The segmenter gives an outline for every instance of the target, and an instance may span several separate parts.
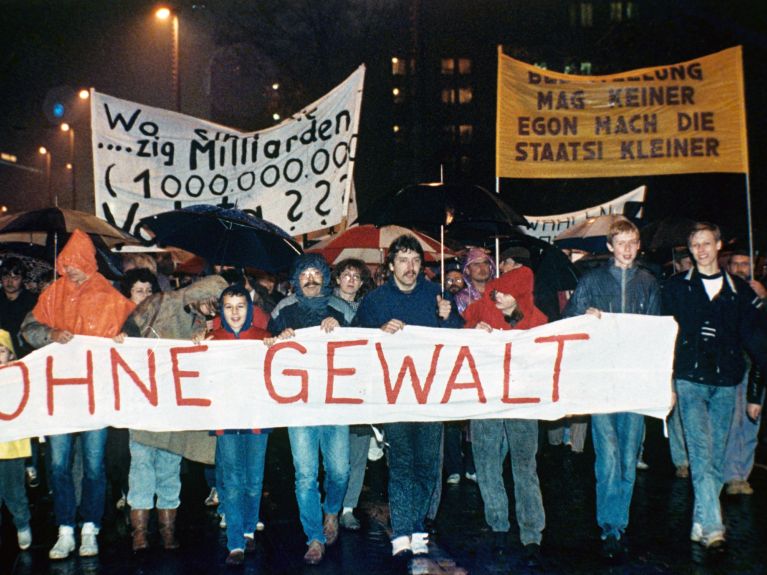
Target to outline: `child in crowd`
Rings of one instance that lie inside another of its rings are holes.
[[[32,545],[32,535],[30,527],[30,512],[25,487],[25,459],[31,455],[30,439],[21,439],[0,443],[0,508],[4,502],[13,518],[17,531],[18,544],[21,550],[26,550]],[[5,366],[15,359],[15,353],[10,333],[5,330],[0,330],[0,366]]]
[[[245,552],[255,552],[254,534],[258,521],[263,481],[265,457],[269,430],[251,429],[216,430],[218,444],[216,465],[221,467],[223,482],[220,491],[226,512],[227,547],[230,551],[225,564],[235,566],[243,564]],[[208,339],[221,340],[261,340],[270,336],[269,332],[253,325],[253,305],[248,289],[235,283],[222,291],[220,298],[221,326],[212,332]]]

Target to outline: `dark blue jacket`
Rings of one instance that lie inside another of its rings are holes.
[[[673,315],[679,326],[676,344],[674,367],[674,378],[710,385],[725,386],[735,386],[742,380],[746,366],[743,350],[745,349],[760,366],[764,368],[767,350],[763,320],[753,303],[755,295],[746,282],[724,271],[721,291],[713,300],[709,300],[699,273],[695,267],[688,271],[668,278],[663,287],[662,296],[664,314]],[[701,330],[706,317],[717,334],[713,353],[705,344]]]
[[[447,320],[442,320],[437,314],[437,296],[442,293],[439,285],[426,280],[423,275],[419,275],[415,288],[409,292],[401,291],[396,284],[393,276],[383,285],[366,295],[361,304],[354,319],[353,325],[362,327],[379,328],[392,319],[398,319],[406,324],[430,327],[462,328],[463,321],[458,313],[452,297],[444,296],[452,302],[451,312]]]
[[[628,269],[617,267],[612,258],[606,264],[589,272],[581,278],[564,312],[564,317],[570,317],[584,314],[588,308],[592,307],[604,312],[641,314],[646,315],[660,315],[661,307],[661,298],[659,286],[653,275],[635,265]]]

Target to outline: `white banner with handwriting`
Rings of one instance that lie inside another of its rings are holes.
[[[92,138],[96,213],[123,230],[138,234],[137,223],[142,217],[195,204],[211,204],[242,209],[276,224],[294,236],[335,225],[344,217],[351,189],[365,68],[361,67],[329,93],[278,125],[261,131],[247,133],[179,113],[143,105],[96,92],[92,92]]]
[[[601,320],[589,315],[567,319],[529,330],[495,331],[439,329],[408,326],[392,335],[377,329],[340,328],[327,335],[318,328],[298,330],[294,339],[284,340],[269,348],[259,341],[206,341],[199,345],[187,341],[128,338],[122,345],[105,338],[78,336],[66,345],[52,344],[0,369],[0,440],[94,429],[109,426],[164,431],[493,418],[557,419],[567,414],[633,411],[662,419],[671,407],[673,353],[677,327],[673,318],[603,313]]]

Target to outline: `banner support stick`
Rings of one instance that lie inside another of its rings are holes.
[[[755,265],[754,252],[753,237],[752,212],[750,186],[750,173],[745,171],[745,180],[747,216],[748,244],[750,263],[750,275],[753,280],[755,278],[754,273]]]

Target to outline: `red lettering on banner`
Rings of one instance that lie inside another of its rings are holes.
[[[392,404],[396,403],[400,392],[406,371],[410,372],[410,377],[413,387],[414,393],[419,404],[424,404],[427,402],[429,393],[436,371],[437,362],[441,351],[444,346],[443,344],[435,344],[430,367],[423,386],[422,387],[412,357],[406,355],[404,359],[400,370],[398,374],[396,384],[392,387],[388,364],[383,353],[382,347],[380,343],[376,343],[375,345],[378,356],[383,372],[385,389],[388,403]]]
[[[11,421],[21,414],[28,402],[30,393],[30,382],[29,371],[26,365],[22,362],[14,362],[14,363],[2,366],[0,366],[0,371],[11,368],[18,368],[21,372],[22,377],[23,391],[20,403],[15,411],[8,414],[0,411],[0,420],[5,421]]]
[[[179,365],[178,356],[183,353],[198,353],[207,351],[208,346],[204,345],[188,347],[181,348],[179,347],[170,348],[170,352],[172,363],[172,373],[174,382],[177,406],[197,406],[206,407],[211,405],[211,400],[206,398],[186,398],[182,396],[181,381],[182,378],[195,378],[199,377],[199,371],[184,371],[179,369]]]
[[[486,398],[478,374],[475,361],[468,346],[461,346],[452,371],[447,384],[441,403],[444,404],[448,402],[452,393],[453,389],[469,389],[473,388],[477,390],[478,399],[480,403],[486,403]],[[474,381],[462,383],[457,383],[456,380],[465,359],[468,363],[473,380]]]
[[[586,340],[590,339],[589,335],[584,333],[578,334],[558,335],[536,338],[535,343],[549,343],[556,342],[558,346],[557,349],[557,354],[554,366],[553,377],[552,402],[557,402],[559,399],[559,380],[564,347],[566,341]]]
[[[88,390],[88,409],[90,414],[93,415],[95,411],[94,384],[93,375],[93,364],[92,353],[89,349],[86,353],[86,365],[87,375],[83,378],[55,378],[53,375],[53,356],[47,356],[46,361],[47,401],[48,411],[49,415],[53,415],[54,411],[53,392],[53,387],[57,385],[86,385]]]
[[[368,340],[352,340],[354,341],[328,342],[327,347],[327,379],[326,396],[325,400],[327,404],[359,404],[363,403],[363,399],[359,398],[337,398],[333,396],[334,380],[335,376],[350,376],[356,374],[356,369],[352,368],[335,368],[334,363],[335,350],[339,348],[364,345],[367,345]]]
[[[517,397],[515,398],[509,397],[510,389],[510,368],[512,353],[512,342],[507,342],[505,345],[503,367],[504,374],[503,377],[503,395],[501,399],[502,403],[516,404],[540,403],[541,399],[538,397]]]
[[[148,366],[149,388],[144,384],[133,369],[129,366],[115,348],[110,348],[110,355],[114,394],[114,401],[115,411],[120,411],[121,407],[121,400],[118,370],[118,366],[122,368],[133,381],[152,406],[158,406],[158,392],[156,378],[156,363],[154,351],[151,349],[147,349]]]
[[[282,396],[277,393],[272,380],[272,363],[277,352],[285,348],[293,349],[298,351],[302,354],[306,354],[307,350],[304,346],[292,341],[285,341],[274,345],[267,350],[264,362],[264,374],[265,384],[270,397],[278,403],[283,404],[291,403],[299,401],[308,402],[308,371],[300,369],[283,369],[282,374],[286,376],[299,376],[301,380],[301,389],[295,396]]]

